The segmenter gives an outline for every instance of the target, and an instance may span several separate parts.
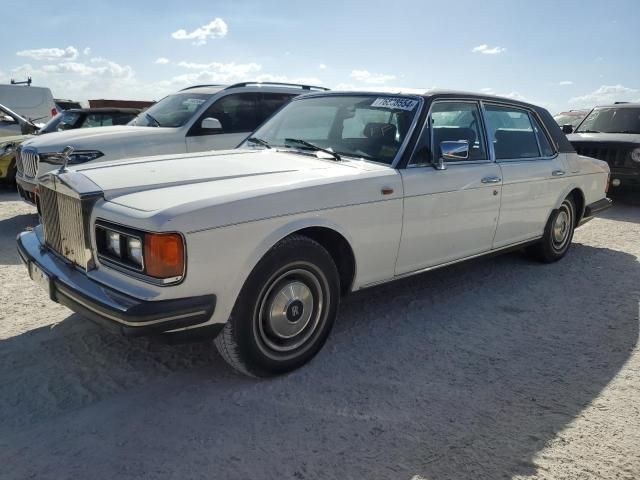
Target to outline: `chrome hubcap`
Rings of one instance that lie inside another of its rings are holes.
[[[311,317],[313,306],[313,299],[311,291],[304,283],[298,281],[294,281],[285,284],[271,299],[267,322],[273,334],[279,338],[288,339],[298,335],[307,325]]]
[[[568,215],[565,211],[561,211],[556,218],[554,225],[553,232],[555,242],[562,242],[566,236],[568,232]]]
[[[323,289],[318,278],[311,272],[305,269],[300,268],[290,270],[280,274],[270,281],[263,294],[257,313],[257,333],[261,344],[269,350],[277,352],[281,354],[298,349],[305,345],[318,329],[323,314],[324,300]]]

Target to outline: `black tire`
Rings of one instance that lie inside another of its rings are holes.
[[[299,235],[293,235],[282,240],[266,253],[251,273],[237,299],[229,320],[214,342],[221,355],[236,370],[249,376],[267,377],[285,373],[300,367],[312,359],[323,346],[333,326],[337,313],[340,296],[340,282],[337,267],[327,250],[310,238]]]
[[[571,244],[574,232],[576,220],[576,212],[575,203],[570,195],[562,203],[559,208],[553,211],[545,227],[544,235],[540,242],[528,248],[527,253],[537,260],[546,263],[556,262],[565,256]]]
[[[7,175],[6,174],[5,180],[8,185],[14,185],[16,184],[16,180],[17,168],[14,160],[13,159],[8,168]]]

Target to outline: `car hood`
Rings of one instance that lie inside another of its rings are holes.
[[[0,144],[13,143],[20,143],[31,138],[33,138],[33,135],[14,135],[16,136],[12,136],[0,137]]]
[[[176,130],[172,128],[150,127],[120,126],[103,127],[74,129],[61,132],[53,132],[41,136],[37,136],[25,143],[25,147],[32,147],[37,148],[39,152],[58,152],[67,146],[72,146],[75,150],[102,148],[106,145],[111,144],[118,146],[123,139],[146,137],[152,137],[166,135]]]
[[[567,135],[568,140],[571,142],[578,142],[583,143],[587,142],[608,143],[640,143],[640,134],[630,134],[608,133],[575,133]]]
[[[233,203],[239,205],[238,209],[223,209],[206,216],[218,225],[297,212],[379,200],[380,186],[388,176],[398,177],[397,171],[391,167],[358,160],[336,161],[311,155],[287,151],[238,149],[197,154],[170,155],[109,162],[76,168],[77,172],[85,176],[101,189],[105,200],[109,203],[137,211],[139,216],[161,215],[168,222],[182,214],[188,214]],[[347,189],[343,182],[358,180]],[[230,211],[243,212],[241,218]],[[375,186],[367,185],[367,181],[374,182]]]

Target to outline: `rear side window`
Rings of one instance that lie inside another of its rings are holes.
[[[274,113],[291,100],[296,95],[281,93],[264,93],[261,95],[260,108],[258,114],[258,124],[261,124]]]
[[[542,156],[546,157],[553,156],[555,152],[548,138],[540,124],[533,114],[531,118],[533,122],[534,130],[538,139],[539,145],[542,152]]]
[[[486,115],[489,138],[493,143],[496,157],[497,160],[506,159],[523,159],[540,157],[540,152],[538,146],[538,142],[528,112],[524,110],[513,107],[500,106],[494,105],[486,105]]]

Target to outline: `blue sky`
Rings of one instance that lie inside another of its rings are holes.
[[[637,0],[581,1],[568,0],[506,1],[330,1],[317,2],[283,1],[117,1],[105,2],[32,0],[28,2],[10,2],[3,10],[3,40],[0,44],[0,83],[32,75],[35,85],[49,85],[55,96],[83,100],[90,98],[156,99],[192,83],[226,83],[244,80],[305,81],[342,89],[446,88],[488,92],[528,100],[556,111],[618,100],[640,100],[640,4]]]

